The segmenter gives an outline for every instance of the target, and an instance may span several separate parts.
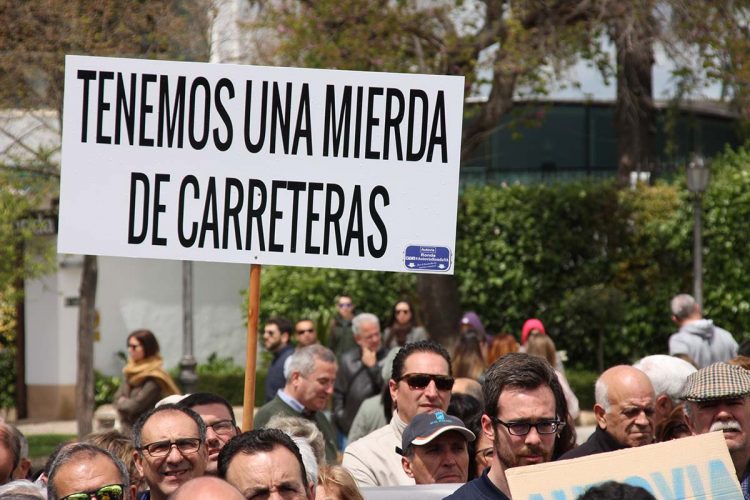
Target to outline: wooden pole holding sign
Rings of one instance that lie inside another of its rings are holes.
[[[256,371],[257,347],[258,338],[257,329],[259,317],[260,295],[260,280],[261,266],[258,264],[252,264],[250,268],[248,299],[246,362],[243,409],[242,432],[253,429],[253,418],[255,395]]]

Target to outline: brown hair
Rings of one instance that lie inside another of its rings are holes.
[[[486,364],[482,354],[481,347],[478,336],[472,332],[468,332],[460,335],[459,340],[454,349],[453,356],[453,377],[464,377],[478,380],[484,372],[486,368]]]
[[[130,481],[131,485],[140,486],[142,478],[135,465],[133,456],[134,448],[132,440],[122,433],[116,430],[109,430],[100,432],[92,433],[85,436],[82,441],[92,444],[109,451],[123,462],[127,468],[130,475]],[[139,491],[144,488],[138,488]]]
[[[159,354],[160,350],[157,339],[151,331],[146,329],[139,329],[129,334],[128,339],[135,338],[143,347],[144,353],[144,357],[150,357]]]
[[[554,368],[556,365],[556,351],[555,344],[549,336],[539,333],[532,333],[529,337],[526,346],[526,352],[531,355],[543,358]]]
[[[352,475],[343,467],[339,465],[324,465],[320,467],[318,474],[318,485],[324,487],[326,492],[325,499],[340,500],[364,500],[364,499]]]
[[[496,360],[506,354],[513,352],[518,352],[519,348],[519,345],[515,337],[509,333],[502,333],[493,338],[489,345],[487,355],[487,364],[490,365]]]

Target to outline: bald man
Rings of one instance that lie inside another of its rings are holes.
[[[198,498],[205,500],[244,500],[242,494],[233,486],[224,480],[210,476],[202,476],[190,480],[179,487],[169,498],[171,500],[188,500]]]
[[[584,444],[564,454],[560,459],[576,458],[625,448],[642,446],[654,442],[655,391],[647,375],[639,369],[625,365],[618,365],[607,370],[600,376],[595,385],[595,400],[594,411],[597,422],[596,430]]]

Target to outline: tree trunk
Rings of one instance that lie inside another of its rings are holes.
[[[461,312],[456,277],[452,275],[419,274],[417,278],[417,290],[420,300],[420,308],[422,312],[426,328],[432,339],[440,343],[448,349],[452,347],[458,334]]]
[[[94,386],[93,353],[95,310],[95,303],[98,275],[97,256],[86,255],[84,259],[80,290],[78,341],[78,363],[76,401],[78,433],[79,439],[92,432],[92,426],[94,410]]]
[[[611,34],[616,48],[617,58],[617,97],[614,123],[617,140],[618,184],[623,187],[629,184],[631,172],[649,170],[649,163],[653,162],[653,148],[655,133],[655,116],[653,102],[652,79],[652,67],[654,63],[653,45],[656,34],[656,23],[651,14],[652,1],[646,0],[635,6],[627,3],[618,6],[623,10],[611,23]]]

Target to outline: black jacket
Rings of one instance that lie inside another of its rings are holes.
[[[558,460],[562,460],[575,458],[622,449],[626,447],[620,444],[608,433],[597,426],[594,432],[586,442],[562,455]]]
[[[333,421],[338,430],[347,436],[353,420],[362,402],[369,397],[379,393],[382,387],[382,361],[388,351],[383,347],[376,353],[377,363],[368,369],[361,361],[361,348],[358,346],[340,355],[339,366],[334,387],[333,404]]]

